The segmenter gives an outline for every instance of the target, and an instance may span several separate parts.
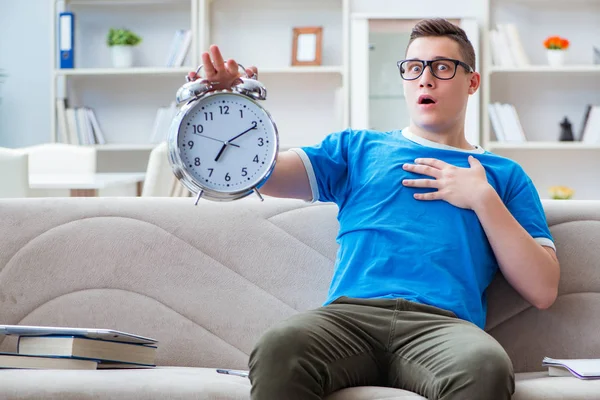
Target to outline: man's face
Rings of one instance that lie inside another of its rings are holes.
[[[462,123],[465,117],[466,108],[469,95],[475,93],[479,85],[480,77],[478,73],[469,73],[466,69],[459,65],[453,78],[449,80],[441,80],[432,75],[430,67],[426,67],[420,77],[414,80],[403,80],[404,92],[411,118],[414,124],[429,131],[442,131]],[[458,43],[446,37],[421,37],[412,42],[407,52],[406,59],[433,60],[437,58],[445,58],[465,61],[461,55]],[[441,65],[440,72],[445,68]]]

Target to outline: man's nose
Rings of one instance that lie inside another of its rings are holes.
[[[431,70],[429,66],[425,67],[423,72],[420,78],[419,79],[419,86],[421,87],[425,87],[425,86],[429,87],[433,87],[436,79],[431,72]]]

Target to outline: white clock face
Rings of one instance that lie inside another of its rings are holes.
[[[254,102],[243,96],[232,93],[220,93],[202,98],[188,113],[183,119],[180,125],[178,139],[181,160],[192,177],[205,188],[220,192],[233,192],[246,190],[257,185],[270,169],[277,150],[277,136],[275,128],[266,112]]]

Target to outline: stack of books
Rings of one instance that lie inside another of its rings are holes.
[[[151,368],[155,366],[155,359],[158,342],[154,339],[119,331],[107,329],[74,328],[58,327],[9,325],[0,325],[0,335],[18,336],[17,352],[13,353],[0,353],[0,368],[39,369],[87,369],[130,368]]]
[[[498,141],[503,142],[524,142],[527,140],[517,112],[514,106],[515,105],[496,102],[488,104],[489,115],[492,125],[492,127]]]

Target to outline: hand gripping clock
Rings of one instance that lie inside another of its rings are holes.
[[[168,138],[169,158],[174,174],[191,192],[196,194],[196,206],[201,197],[216,201],[228,201],[242,198],[254,192],[262,200],[259,189],[269,177],[274,168],[279,148],[278,128],[269,113],[257,102],[266,100],[266,89],[260,82],[246,75],[235,80],[229,89],[213,90],[213,86],[218,83],[201,79],[189,82],[178,88],[176,101],[180,109],[170,125]]]

